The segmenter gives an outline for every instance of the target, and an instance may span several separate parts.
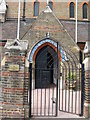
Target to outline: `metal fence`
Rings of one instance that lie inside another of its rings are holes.
[[[39,51],[36,57],[35,62],[35,63],[34,67],[32,63],[30,63],[30,102],[29,102],[31,107],[29,113],[30,113],[30,117],[33,116],[60,116],[60,111],[67,112],[75,114],[82,115],[83,113],[83,106],[84,88],[83,90],[84,84],[84,68],[82,64],[82,55],[80,51],[80,59],[78,59],[78,58],[72,51],[64,49],[64,48],[58,45],[58,42],[57,44],[57,49],[56,51],[51,48],[50,46],[46,46]]]

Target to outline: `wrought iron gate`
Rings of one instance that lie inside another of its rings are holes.
[[[63,53],[63,58],[61,59],[63,59],[61,63],[59,61],[59,64],[61,72],[61,77],[60,75],[58,79],[59,83],[59,111],[61,111],[75,114],[79,115],[83,115],[83,107],[84,91],[84,65],[82,63],[82,54],[80,50],[79,55],[79,60],[78,58],[73,52],[69,50],[69,51],[62,48],[60,48],[61,50],[62,55]]]
[[[30,117],[33,116],[56,116],[60,114],[60,111],[78,114],[81,115],[83,114],[83,104],[84,88],[83,90],[84,82],[84,68],[82,64],[82,57],[81,57],[80,58],[80,62],[78,58],[72,51],[64,49],[64,48],[58,45],[58,42],[56,51],[54,50],[49,46],[48,45],[42,48],[38,53],[35,60],[35,65],[33,65],[30,63],[30,96],[29,102],[30,106],[29,113]],[[81,55],[81,53],[80,51],[80,57]]]

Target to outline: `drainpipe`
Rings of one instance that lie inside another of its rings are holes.
[[[25,0],[24,0],[23,5],[23,15],[22,18],[24,22],[25,20]]]

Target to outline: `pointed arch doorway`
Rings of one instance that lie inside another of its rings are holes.
[[[35,117],[50,117],[54,116],[54,117],[60,114],[60,111],[65,112],[81,115],[82,115],[83,109],[83,102],[81,101],[83,98],[82,92],[82,88],[83,88],[81,83],[83,79],[82,76],[83,76],[83,72],[81,70],[80,66],[76,66],[81,64],[80,63],[77,57],[73,52],[73,51],[66,49],[54,42],[48,39],[46,39],[36,44],[31,52],[30,56],[30,60],[34,62],[30,64],[30,103],[30,107],[29,111],[30,117],[34,116]]]
[[[54,61],[54,57],[56,54],[54,50],[49,46],[47,46],[49,45],[45,46],[41,49],[39,51],[36,56],[35,63],[35,88],[42,88],[40,87],[44,88],[47,88],[52,85],[55,85],[53,81],[53,75]]]
[[[30,92],[31,90],[30,97],[30,109],[29,114],[30,112],[30,117],[35,116],[57,116],[57,102],[58,104],[57,97],[57,65],[57,43],[54,42],[49,40],[50,39],[46,39],[36,44],[31,52],[30,56],[30,60],[34,62],[32,63],[31,63],[30,76]]]

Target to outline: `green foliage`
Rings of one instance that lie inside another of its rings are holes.
[[[73,72],[69,72],[67,75],[66,80],[75,81],[76,77],[76,76],[75,72],[71,73]]]

